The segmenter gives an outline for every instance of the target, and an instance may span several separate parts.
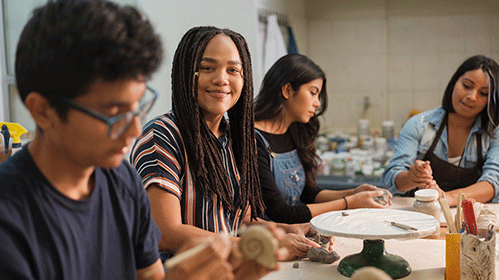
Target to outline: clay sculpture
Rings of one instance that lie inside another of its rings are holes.
[[[241,239],[239,242],[239,246],[240,250],[244,256],[248,259],[254,260],[260,264],[270,269],[275,268],[276,262],[276,258],[275,254],[278,247],[278,243],[276,239],[270,231],[266,228],[262,226],[257,225],[253,225],[244,230],[241,234]]]

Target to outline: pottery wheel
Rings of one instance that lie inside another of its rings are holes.
[[[372,266],[381,269],[394,279],[402,278],[410,274],[412,269],[407,261],[402,257],[388,253],[384,247],[384,239],[411,239],[423,237],[431,234],[439,228],[439,223],[437,219],[430,215],[417,212],[392,209],[351,209],[353,210],[335,211],[322,214],[315,217],[310,221],[312,227],[319,233],[325,235],[339,236],[363,239],[364,246],[362,251],[356,254],[350,255],[343,258],[338,265],[338,271],[342,274],[349,277],[357,270],[363,267]],[[393,222],[414,228],[415,229],[406,229],[395,226],[388,222]]]
[[[328,212],[314,217],[310,222],[312,227],[318,232],[325,235],[339,236],[363,239],[413,239],[427,236],[435,232],[439,227],[438,220],[433,216],[417,212],[392,209],[371,209],[364,208],[348,210]],[[392,225],[386,221],[399,223],[416,228],[418,230],[407,230]]]

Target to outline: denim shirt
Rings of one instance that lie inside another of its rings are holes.
[[[394,194],[397,190],[395,180],[396,176],[402,171],[407,171],[412,164],[417,160],[422,160],[424,156],[430,147],[437,131],[440,126],[445,113],[444,108],[438,107],[438,108],[415,115],[406,122],[401,131],[396,145],[394,154],[381,178],[382,186]],[[490,137],[486,134],[482,134],[482,150],[485,161],[482,175],[478,181],[487,181],[494,187],[495,195],[491,202],[499,202],[499,129],[494,132],[495,139]],[[474,125],[467,140],[460,167],[472,167],[476,164],[478,157],[477,158],[476,132],[481,132],[481,117],[479,116]],[[434,151],[435,155],[444,160],[448,161],[448,151],[447,130],[444,129]]]

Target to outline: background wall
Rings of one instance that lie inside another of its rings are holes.
[[[424,111],[439,106],[445,86],[458,65],[473,54],[485,54],[499,61],[499,3],[495,0],[422,0],[418,1],[404,0],[252,0],[171,0],[165,1],[143,0],[114,0],[120,2],[138,2],[138,6],[148,15],[161,35],[165,46],[165,59],[159,72],[153,78],[150,84],[162,94],[148,117],[149,119],[171,109],[170,69],[174,51],[182,35],[193,26],[208,24],[232,29],[242,34],[247,40],[252,55],[256,95],[264,74],[261,70],[264,29],[258,21],[258,9],[264,9],[285,14],[293,30],[300,53],[307,55],[323,68],[328,78],[329,106],[322,121],[322,132],[340,131],[355,133],[358,119],[365,118],[370,120],[372,128],[379,128],[383,120],[393,120],[398,131],[412,110]],[[2,0],[4,8],[9,7],[23,17],[27,16],[27,9],[24,4],[44,2],[46,0]],[[2,96],[0,104],[8,102],[7,79],[1,79]],[[29,118],[19,101],[14,115],[23,120]],[[7,72],[6,61],[2,55],[2,77]],[[14,47],[18,40],[10,38],[7,44]],[[3,111],[3,121],[7,118],[9,112]],[[7,52],[12,53],[10,47]]]
[[[483,0],[470,1],[456,0],[432,1],[368,0],[362,1],[322,0],[306,3],[307,31],[307,45],[309,57],[319,64],[327,74],[328,81],[329,105],[323,121],[322,132],[331,132],[339,130],[354,133],[358,118],[368,118],[373,128],[380,127],[383,120],[393,120],[399,130],[406,120],[411,110],[423,111],[440,106],[444,90],[450,78],[459,65],[468,57],[477,54],[485,54],[499,62],[499,5],[497,1]],[[370,106],[367,111],[363,111],[366,96]]]
[[[204,25],[212,25],[221,28],[229,28],[243,35],[247,41],[251,54],[258,53],[257,48],[257,12],[254,4],[250,1],[216,0],[187,0],[161,1],[139,0],[139,6],[148,16],[153,23],[157,31],[161,36],[165,53],[163,61],[160,69],[154,76],[150,84],[154,88],[159,91],[160,96],[149,114],[149,119],[164,113],[171,109],[171,70],[174,52],[182,36],[192,27]],[[254,80],[260,80],[261,74],[258,70],[259,62],[253,58]]]

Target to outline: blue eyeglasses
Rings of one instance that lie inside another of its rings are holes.
[[[86,108],[79,104],[68,98],[62,97],[56,97],[56,99],[61,101],[72,108],[84,113],[97,119],[107,124],[108,126],[108,136],[112,139],[117,139],[129,128],[133,121],[136,116],[139,116],[140,120],[143,120],[152,107],[156,100],[158,95],[157,91],[147,86],[144,95],[139,102],[139,106],[138,110],[132,111],[127,112],[113,117],[109,117],[92,109]]]

